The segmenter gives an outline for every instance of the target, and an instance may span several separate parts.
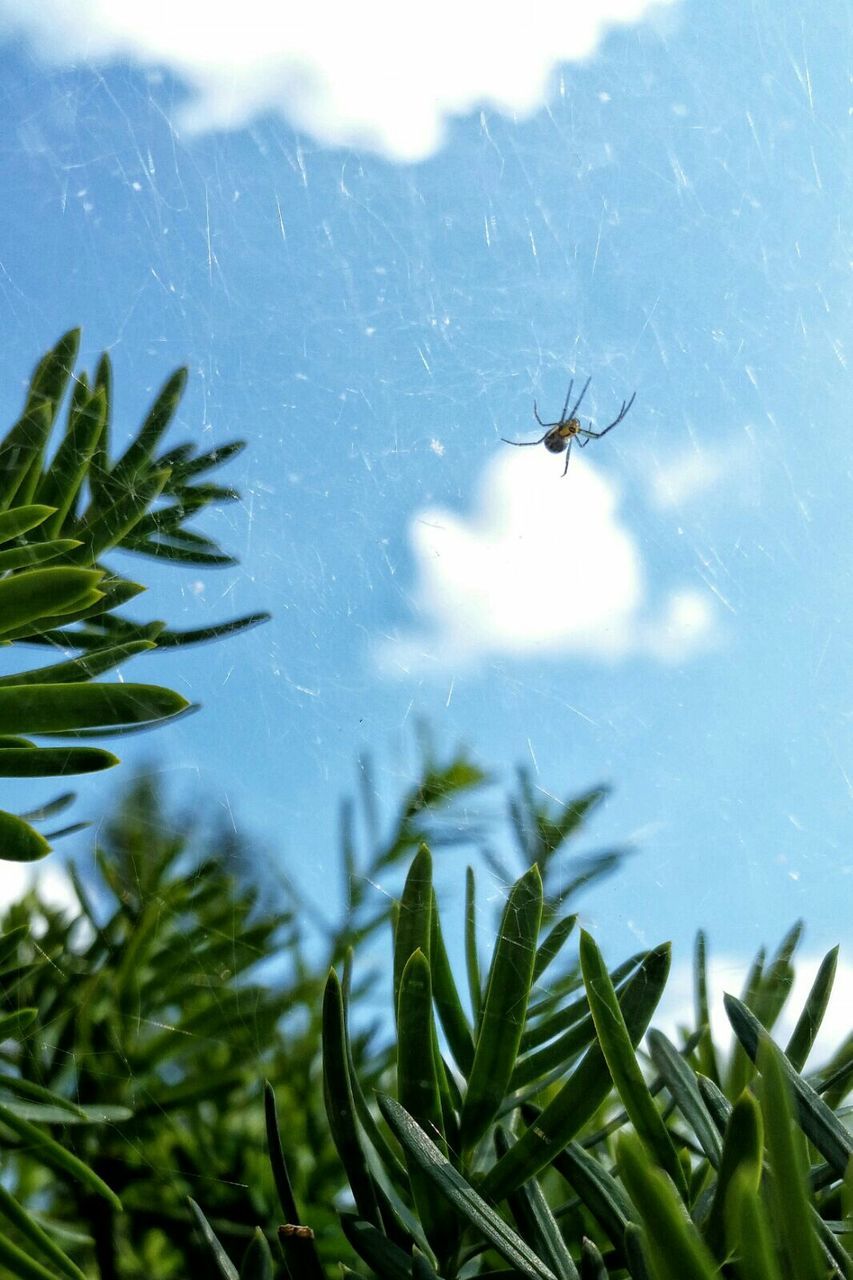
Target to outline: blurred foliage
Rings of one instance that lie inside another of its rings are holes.
[[[187,528],[185,522],[209,505],[236,500],[236,491],[200,480],[205,473],[234,457],[244,446],[239,440],[207,453],[187,444],[161,452],[161,444],[182,398],[188,371],[180,368],[164,384],[137,433],[117,460],[111,457],[113,401],[111,359],[104,353],[91,380],[85,372],[74,373],[81,332],[72,329],[46,354],[33,371],[22,414],[0,442],[0,645],[37,644],[65,654],[58,663],[0,676],[0,777],[29,778],[82,774],[113,767],[119,759],[104,749],[80,744],[81,739],[134,732],[158,725],[192,709],[184,698],[168,689],[140,684],[92,682],[132,657],[158,647],[196,643],[239,631],[266,619],[267,614],[248,615],[215,627],[186,632],[169,631],[163,621],[134,622],[118,611],[146,588],[109,570],[101,560],[111,551],[122,550],[192,566],[221,566],[235,563],[210,539]],[[32,824],[55,816],[73,801],[67,793],[41,809],[24,815],[0,811],[0,859],[28,861],[41,857],[67,828],[42,836]],[[29,734],[56,739],[52,745],[38,746]],[[67,396],[63,428],[60,409]]]
[[[494,832],[478,793],[491,779],[463,753],[440,761],[426,744],[419,778],[383,823],[371,765],[359,763],[360,799],[343,807],[340,882],[322,910],[287,883],[274,909],[253,885],[254,853],[232,830],[201,829],[197,817],[169,817],[152,778],[139,780],[101,830],[97,884],[73,875],[75,906],[63,912],[32,893],[7,911],[0,940],[0,1136],[5,1172],[0,1198],[0,1262],[12,1276],[66,1275],[100,1280],[210,1276],[320,1280],[342,1274],[460,1280],[473,1276],[682,1278],[829,1280],[850,1270],[843,1177],[852,1149],[842,1107],[853,1077],[853,1038],[819,1072],[805,1070],[833,985],[837,954],[826,956],[783,1053],[769,1038],[791,992],[800,925],[769,955],[758,955],[740,999],[726,998],[737,1047],[725,1058],[710,1036],[706,941],[700,934],[695,955],[695,1024],[673,1040],[649,1028],[668,977],[668,945],[640,952],[609,971],[593,938],[580,930],[558,886],[584,887],[588,869],[616,866],[616,852],[578,857],[570,851],[601,790],[555,804],[533,788],[515,790],[508,809],[518,857],[540,855],[507,889],[494,941],[485,953],[475,871],[468,867],[461,940],[452,944],[434,891],[432,845],[479,852],[495,867]],[[392,999],[393,1018],[376,1015],[382,997]],[[386,962],[377,944],[391,933]]]
[[[226,1252],[239,1257],[253,1241],[256,1222],[274,1244],[280,1217],[266,1153],[259,1090],[263,1076],[275,1081],[277,1102],[286,1112],[290,1175],[299,1201],[312,1205],[325,1265],[350,1254],[334,1206],[346,1183],[325,1119],[320,1051],[324,987],[330,965],[342,962],[353,943],[366,948],[388,929],[407,859],[426,840],[449,849],[482,847],[491,823],[478,796],[491,779],[464,753],[440,760],[424,737],[417,778],[383,821],[372,762],[358,761],[359,797],[342,805],[340,877],[319,908],[297,883],[271,884],[262,897],[255,885],[253,849],[229,828],[205,827],[198,817],[169,814],[153,777],[141,777],[99,829],[96,880],[71,870],[71,909],[60,909],[33,891],[6,911],[2,928],[9,961],[0,974],[0,1020],[9,1019],[9,1034],[0,1046],[0,1105],[32,1125],[28,1144],[0,1125],[9,1190],[90,1274],[100,1277],[171,1277],[206,1274],[207,1257],[187,1197],[201,1204]],[[392,1044],[376,1004],[389,989],[378,952],[351,994],[366,1006],[348,1050],[367,1090],[386,1082],[393,1069]],[[94,1185],[34,1154],[43,1134],[99,1180]],[[23,1248],[18,1230],[9,1230],[8,1242]],[[106,1187],[121,1200],[122,1210],[104,1193]]]

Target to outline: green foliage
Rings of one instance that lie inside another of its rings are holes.
[[[667,981],[669,948],[656,946],[608,970],[592,937],[581,933],[579,962],[567,956],[576,918],[542,890],[559,845],[510,885],[488,966],[480,965],[474,872],[467,873],[464,996],[448,954],[427,841],[464,838],[452,805],[487,780],[464,756],[440,765],[427,751],[421,784],[407,792],[387,835],[381,832],[372,785],[362,791],[367,854],[358,853],[354,807],[345,806],[342,865],[346,903],[328,919],[290,885],[285,911],[269,912],[242,878],[247,852],[219,833],[200,848],[192,825],[166,821],[151,782],[140,783],[104,831],[97,903],[75,876],[80,913],[71,922],[31,897],[10,912],[0,947],[7,1070],[0,1080],[0,1139],[7,1148],[9,1230],[0,1232],[1,1253],[12,1275],[42,1275],[29,1255],[41,1252],[63,1274],[129,1277],[195,1274],[316,1280],[338,1274],[461,1280],[472,1276],[579,1277],[766,1277],[770,1280],[843,1277],[851,1266],[842,1181],[851,1146],[837,1110],[853,1075],[850,1039],[821,1074],[802,1075],[831,991],[836,953],[823,961],[784,1056],[767,1036],[790,989],[799,925],[770,960],[756,959],[742,1000],[726,1000],[737,1043],[727,1066],[710,1038],[704,938],[696,951],[697,1026],[676,1043],[648,1028]],[[393,946],[386,984],[395,1018],[367,1026],[362,1009],[376,976],[355,984],[354,942],[360,955],[382,925],[391,926]],[[396,904],[364,887],[412,858]],[[265,1092],[266,1167],[254,1086],[263,1072],[276,1083]],[[74,1237],[53,1238],[62,1221],[78,1228]],[[259,982],[257,967],[274,955],[280,960]]]
[[[139,780],[100,829],[96,881],[71,869],[76,908],[66,915],[31,893],[6,912],[0,942],[0,1102],[37,1128],[45,1140],[39,1156],[0,1118],[0,1143],[11,1193],[54,1232],[59,1224],[74,1225],[74,1239],[62,1242],[77,1266],[124,1280],[206,1274],[206,1254],[187,1197],[197,1199],[228,1253],[262,1275],[267,1262],[253,1228],[260,1221],[277,1253],[276,1185],[265,1157],[258,1091],[264,1073],[276,1081],[292,1158],[288,1175],[300,1199],[313,1205],[324,1265],[349,1252],[333,1206],[345,1183],[329,1134],[322,1098],[320,1048],[323,990],[330,965],[354,936],[369,939],[389,918],[393,901],[385,894],[365,892],[366,878],[394,875],[414,841],[458,825],[453,802],[471,795],[484,777],[462,754],[440,763],[428,756],[423,765],[420,786],[408,792],[388,828],[382,831],[374,796],[363,842],[355,842],[355,821],[343,859],[338,913],[322,915],[294,884],[268,887],[281,906],[273,911],[253,885],[253,852],[232,833],[168,814],[153,778]],[[361,1079],[369,1089],[390,1064],[391,1047],[366,1024],[348,1045]],[[76,1167],[58,1170],[48,1162],[48,1138],[99,1182],[100,1194],[121,1198],[102,1207],[94,1185],[74,1186]],[[10,1247],[27,1250],[17,1226],[8,1236]],[[296,1235],[290,1249],[305,1249]]]
[[[0,1143],[6,1149],[0,1260],[11,1276],[176,1277],[187,1274],[317,1280],[339,1274],[436,1280],[501,1275],[537,1280],[617,1277],[803,1280],[844,1276],[850,1260],[841,1180],[851,1146],[837,1109],[853,1071],[849,1044],[823,1073],[806,1078],[771,1042],[757,1012],[777,1019],[775,963],[754,965],[745,1001],[727,1000],[738,1046],[718,1078],[747,1082],[735,1097],[704,1075],[711,1030],[700,1024],[676,1045],[659,1031],[646,1032],[667,979],[668,947],[657,946],[609,970],[591,936],[581,934],[579,963],[568,955],[572,915],[553,916],[545,926],[539,865],[511,884],[485,974],[467,946],[466,1000],[448,957],[426,837],[447,827],[452,803],[485,779],[473,766],[457,770],[426,759],[424,775],[463,778],[455,787],[433,790],[414,830],[408,796],[386,837],[375,822],[365,857],[350,842],[342,862],[359,905],[335,920],[307,919],[305,900],[294,892],[283,911],[265,909],[246,882],[249,852],[229,837],[166,818],[152,782],[140,781],[102,832],[99,886],[87,889],[75,874],[79,910],[71,920],[30,896],[8,913],[0,945],[0,1013],[10,1034],[0,1048]],[[365,1029],[360,1007],[367,995],[348,947],[353,938],[371,939],[382,910],[395,940],[385,990],[394,1000],[395,1019]],[[833,963],[822,964],[790,1043],[814,1042],[831,987]],[[419,840],[395,906],[352,887],[381,862],[387,874],[403,862]],[[263,1117],[257,1103],[257,1080],[269,1077]],[[791,934],[780,950],[792,964]],[[342,956],[342,978],[328,963]]]
[[[0,1045],[0,1136],[9,1187],[23,1203],[37,1203],[49,1220],[73,1224],[81,1238],[71,1251],[80,1266],[95,1260],[101,1275],[139,1276],[147,1269],[163,1280],[186,1274],[189,1262],[204,1267],[185,1197],[201,1192],[228,1245],[244,1251],[266,1206],[262,1189],[247,1203],[244,1185],[267,1181],[259,1151],[263,1127],[257,1114],[258,1076],[278,1061],[279,1025],[298,989],[295,977],[273,989],[257,979],[258,967],[293,942],[292,912],[264,909],[239,872],[245,852],[217,830],[200,831],[195,823],[167,818],[152,780],[139,781],[100,833],[99,882],[86,884],[73,872],[77,909],[70,917],[30,894],[6,913],[3,939],[16,941],[0,976],[1,1010],[33,1008],[37,1022],[27,1033]],[[98,1180],[109,1201],[50,1157],[54,1148]],[[297,1078],[295,1096],[311,1087]],[[40,1160],[32,1159],[38,1133]],[[20,1130],[25,1118],[33,1133]]]
[[[203,473],[234,456],[243,446],[237,441],[217,451],[196,454],[190,444],[161,453],[160,445],[181,400],[187,370],[179,370],[168,379],[134,439],[117,460],[111,460],[112,374],[108,355],[102,355],[93,378],[73,372],[79,346],[79,330],[72,330],[44,355],[32,375],[22,414],[0,442],[0,645],[22,643],[72,651],[64,661],[0,677],[0,777],[29,778],[83,774],[117,765],[117,756],[98,747],[35,744],[28,735],[79,738],[127,733],[165,723],[192,709],[185,699],[170,690],[135,684],[96,684],[91,681],[136,655],[154,648],[203,641],[253,625],[267,617],[261,613],[193,632],[169,632],[163,622],[136,623],[117,612],[145,588],[108,570],[101,557],[117,549],[191,565],[226,565],[234,563],[213,541],[184,527],[185,521],[209,504],[235,500],[234,490],[196,481]],[[31,824],[46,815],[0,813],[0,859],[28,861],[42,857],[60,832],[44,837]],[[67,795],[49,809],[54,814],[74,799]],[[63,430],[60,410],[70,386]]]
[[[707,1020],[675,1045],[660,1031],[649,1032],[647,1053],[639,1048],[667,980],[668,947],[653,948],[609,972],[591,935],[580,934],[580,966],[570,964],[554,981],[562,996],[554,1003],[543,980],[541,863],[535,863],[509,890],[484,985],[472,947],[466,947],[470,1014],[447,966],[427,847],[415,855],[395,916],[396,1071],[386,1071],[374,1102],[367,1102],[349,1037],[350,1003],[334,969],[326,981],[323,1032],[324,1092],[331,1133],[355,1203],[339,1209],[347,1240],[369,1274],[387,1280],[508,1276],[537,1280],[620,1277],[654,1280],[748,1280],[843,1280],[852,1267],[843,1217],[842,1186],[853,1144],[828,1095],[853,1074],[850,1045],[828,1073],[807,1080],[769,1036],[791,987],[793,955],[803,930],[792,930],[769,965],[762,956],[753,967],[744,1001],[726,997],[737,1046],[720,1074],[740,1091],[729,1097],[699,1069],[713,1059]],[[828,957],[817,976],[790,1043],[803,1060],[819,1029],[835,968]],[[283,1276],[332,1276],[309,1235],[298,1259],[285,1247]],[[302,1209],[285,1172],[282,1204],[291,1224],[313,1220],[313,1205]],[[704,939],[697,950],[699,1009],[708,1012]],[[270,1147],[281,1152],[281,1138],[273,1116]],[[574,1198],[561,1203],[560,1188],[568,1182]],[[469,874],[467,920],[476,888]],[[563,942],[572,931],[557,924]]]

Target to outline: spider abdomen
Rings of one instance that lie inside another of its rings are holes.
[[[577,434],[581,424],[574,418],[557,424],[546,436],[544,442],[547,449],[552,452],[559,453],[565,450],[572,437]]]
[[[560,453],[566,449],[567,445],[567,436],[558,430],[554,430],[546,436],[544,443],[547,450],[554,453]]]

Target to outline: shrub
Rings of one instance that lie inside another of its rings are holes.
[[[102,557],[118,549],[183,564],[216,566],[234,563],[213,541],[184,526],[209,503],[235,500],[235,491],[199,480],[206,472],[235,456],[244,446],[239,440],[207,453],[186,444],[161,452],[162,441],[183,394],[188,371],[179,368],[164,384],[139,431],[118,459],[111,459],[112,373],[108,354],[102,355],[91,382],[85,373],[73,373],[81,334],[73,329],[42,357],[32,376],[21,416],[0,442],[0,643],[37,645],[68,651],[62,662],[0,676],[0,777],[32,778],[89,773],[115,766],[118,757],[102,748],[79,744],[86,737],[129,733],[169,721],[190,709],[185,699],[170,690],[150,685],[100,682],[95,679],[136,655],[159,647],[191,644],[238,631],[265,619],[265,614],[248,615],[217,627],[181,633],[168,630],[163,622],[134,623],[118,611],[145,588],[107,569]],[[68,833],[69,828],[42,836],[31,823],[55,817],[75,798],[67,793],[26,816],[0,811],[0,859],[30,861],[49,852],[49,840]],[[64,430],[50,459],[48,454],[70,384]],[[55,745],[37,745],[30,735],[48,736]]]

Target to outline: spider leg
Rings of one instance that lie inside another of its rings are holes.
[[[589,442],[589,437],[583,440],[580,439],[580,433],[578,436],[577,442],[579,448],[584,448]]]
[[[566,413],[572,392],[574,380],[573,377],[570,381],[569,387],[559,422],[560,425],[567,420]]]
[[[583,433],[589,438],[600,438],[622,421],[631,407],[636,397],[636,391],[627,402],[623,402],[621,409],[616,419],[600,432],[596,432],[582,428]]]
[[[573,440],[570,437],[567,446],[566,461],[563,474],[563,478],[567,473]]]
[[[501,438],[502,442],[521,447],[541,444],[546,438],[549,433],[546,431],[545,435],[534,441],[520,442],[512,441],[505,438]]]
[[[539,425],[549,429],[563,424],[563,419],[553,423],[544,423],[539,416],[536,403],[534,400],[534,414]]]
[[[591,375],[587,380],[579,397],[571,411],[566,419],[566,407],[564,407],[563,416],[563,421],[567,421],[574,418],[590,384],[591,380]],[[568,405],[568,398],[566,403]]]

